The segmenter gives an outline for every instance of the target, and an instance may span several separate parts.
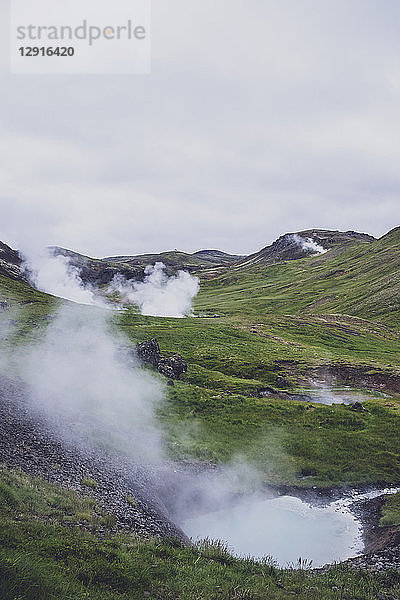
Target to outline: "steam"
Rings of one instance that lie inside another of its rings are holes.
[[[145,270],[145,278],[143,282],[128,281],[121,275],[116,275],[108,288],[110,293],[117,292],[124,303],[134,304],[139,307],[141,314],[149,316],[171,317],[180,318],[192,314],[192,302],[199,290],[199,280],[185,271],[179,271],[176,276],[168,277],[165,271],[165,264],[158,262],[153,266],[147,266]]]
[[[294,242],[301,248],[306,252],[310,252],[311,253],[320,255],[325,253],[329,250],[320,245],[311,238],[303,238],[297,234],[293,234],[291,237]]]
[[[79,269],[70,264],[68,257],[60,255],[54,255],[47,249],[42,251],[30,253],[29,257],[25,258],[23,268],[31,284],[37,289],[61,298],[66,299],[81,304],[91,305],[104,304],[96,295],[94,290],[84,285],[80,277]]]
[[[199,290],[199,280],[185,271],[179,271],[176,276],[169,277],[165,272],[165,265],[159,262],[152,266],[147,266],[145,270],[145,278],[143,282],[128,280],[121,274],[116,274],[106,290],[108,294],[118,293],[123,303],[137,305],[143,315],[180,318],[192,314],[192,302]],[[83,283],[79,269],[71,264],[68,257],[61,255],[55,255],[49,250],[31,252],[24,258],[23,269],[31,284],[37,289],[58,297],[81,304],[106,307],[110,308],[111,304],[99,290]]]
[[[51,426],[61,436],[77,444],[82,443],[121,453],[140,463],[159,463],[162,459],[162,433],[155,416],[157,407],[163,400],[164,394],[162,382],[139,365],[125,338],[112,329],[112,312],[73,304],[65,304],[57,312],[43,335],[24,349],[20,347],[13,357],[19,376],[27,385],[33,409],[45,417]]]

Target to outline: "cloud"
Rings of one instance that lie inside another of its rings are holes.
[[[1,170],[2,237],[16,246],[20,238],[37,237],[41,244],[56,243],[96,256],[166,250],[177,247],[191,252],[207,245],[241,253],[255,251],[282,233],[316,227],[363,230],[379,236],[399,222],[400,103],[400,41],[394,25],[400,16],[400,6],[392,0],[385,0],[379,6],[371,0],[355,0],[350,5],[342,0],[299,0],[258,2],[195,0],[188,5],[176,0],[153,0],[153,74],[146,76],[35,77],[2,75],[2,140],[0,146]]]

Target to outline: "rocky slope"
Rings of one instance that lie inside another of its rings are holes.
[[[30,475],[41,477],[56,484],[87,494],[92,494],[104,509],[115,516],[118,529],[132,531],[145,536],[164,536],[175,537],[187,541],[186,537],[180,529],[173,524],[157,491],[159,474],[148,467],[144,469],[127,458],[80,444],[72,443],[66,435],[56,431],[54,427],[49,427],[45,419],[33,410],[25,388],[22,382],[0,376],[0,462],[8,467],[21,469]],[[85,480],[94,481],[93,487],[89,489],[85,484]],[[130,496],[136,500],[134,504],[126,499]]]
[[[295,260],[319,253],[309,248],[307,243],[302,246],[302,242],[312,242],[325,250],[331,250],[337,252],[357,243],[370,243],[376,240],[375,238],[367,234],[350,231],[345,232],[315,229],[302,231],[293,233],[287,233],[281,236],[270,245],[251,255],[245,258],[235,266],[241,268],[261,263],[274,263],[289,260]]]
[[[12,278],[13,279],[22,279],[21,266],[22,260],[18,252],[2,242],[0,242],[0,275],[4,275]]]

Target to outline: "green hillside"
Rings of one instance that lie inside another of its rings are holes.
[[[395,327],[400,325],[400,228],[396,228],[380,239],[371,243],[357,243],[348,248],[328,252],[324,255],[279,263],[271,266],[265,265],[246,267],[232,271],[206,284],[198,298],[197,308],[227,314],[243,314],[261,316],[289,314],[296,315],[307,313],[320,315],[335,313],[355,316]]]
[[[400,233],[397,228],[376,242],[356,244],[339,252],[277,264],[231,270],[218,278],[203,281],[195,306],[196,318],[179,320],[142,317],[129,311],[120,317],[120,325],[132,340],[156,337],[164,350],[183,354],[189,363],[188,374],[170,393],[170,404],[165,417],[167,422],[184,423],[196,433],[177,442],[172,428],[171,443],[176,455],[192,455],[213,460],[226,460],[240,451],[251,457],[269,479],[294,483],[302,472],[314,473],[300,482],[304,485],[400,479],[399,409],[400,347],[398,299],[400,279]],[[313,409],[284,395],[307,385],[315,377],[358,388],[371,388],[367,413],[355,416],[350,407],[316,405]],[[271,386],[277,393],[266,398],[258,398],[258,390]],[[383,390],[390,398],[380,395]]]

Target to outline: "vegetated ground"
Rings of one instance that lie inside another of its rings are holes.
[[[245,456],[256,468],[265,481],[303,486],[400,482],[400,295],[400,229],[373,243],[357,243],[343,251],[279,264],[227,269],[225,273],[209,280],[206,272],[195,306],[197,318],[167,319],[144,317],[131,310],[115,316],[115,323],[132,342],[157,337],[163,352],[183,354],[189,364],[188,373],[168,391],[168,398],[160,411],[171,458],[226,461]],[[352,599],[399,598],[399,573],[371,574],[339,566],[324,574],[278,570],[272,566],[232,558],[223,548],[210,545],[188,549],[166,541],[146,541],[124,534],[78,528],[73,510],[63,505],[61,488],[48,488],[43,481],[26,479],[24,475],[2,471],[1,480],[6,492],[0,507],[2,539],[1,561],[3,598],[108,598],[245,599],[302,597],[324,599]],[[25,343],[33,331],[45,326],[60,302],[19,282],[0,277],[1,299],[9,300],[13,332],[6,335],[8,344]],[[327,406],[297,401],[284,393],[294,393],[314,379],[372,390],[359,412],[346,405]],[[397,525],[399,512],[395,497],[383,507],[382,525]],[[41,497],[41,507],[28,496],[33,492]],[[74,506],[84,501],[74,496],[67,496]],[[52,499],[62,507],[50,514]],[[270,397],[260,397],[260,390],[270,389]],[[73,515],[67,526],[62,515]]]
[[[269,558],[259,562],[232,557],[223,544],[206,542],[190,549],[173,540],[145,540],[128,533],[112,532],[112,514],[107,521],[103,510],[97,506],[95,500],[27,476],[23,473],[2,468],[0,472],[0,579],[2,600],[61,600],[74,599],[129,600],[149,598],[155,600],[181,599],[190,600],[253,600],[298,598],[306,600],[319,600],[396,598],[400,593],[400,572],[393,571],[377,574],[352,569],[348,566],[335,566],[327,573],[312,573],[304,569],[277,569]],[[110,522],[109,532],[104,533],[104,522]],[[102,523],[101,535],[96,531]]]
[[[400,229],[395,231],[374,243],[359,243],[341,253],[246,269],[229,269],[225,275],[203,282],[195,307],[196,314],[219,315],[214,317],[183,319],[158,319],[139,316],[130,310],[120,317],[120,325],[132,341],[156,337],[164,351],[181,353],[189,362],[188,373],[169,392],[169,400],[163,409],[163,418],[170,435],[171,449],[175,457],[193,456],[209,460],[228,460],[242,453],[254,463],[268,481],[328,486],[346,483],[381,482],[400,482],[400,314],[399,310],[400,274]],[[357,412],[344,405],[329,406],[300,402],[280,396],[259,397],[259,390],[268,387],[290,392],[317,379],[371,389],[373,393],[364,404],[366,410]]]
[[[398,493],[387,497],[387,498],[382,508],[382,516],[380,522],[380,526],[396,526],[400,525],[400,493]]]

